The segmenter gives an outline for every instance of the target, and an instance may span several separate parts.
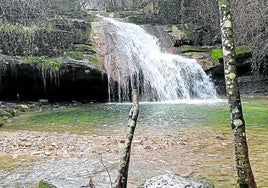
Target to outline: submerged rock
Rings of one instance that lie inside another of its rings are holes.
[[[153,177],[145,181],[145,182],[140,188],[182,188],[212,188],[214,187],[211,183],[201,180],[187,178],[179,176],[175,174],[163,174],[165,175],[161,175],[154,177]]]

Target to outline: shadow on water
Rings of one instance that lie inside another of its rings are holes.
[[[209,179],[218,187],[234,187],[236,174],[233,160],[232,137],[229,122],[227,100],[205,101],[194,100],[192,101],[181,101],[161,103],[151,103],[141,102],[137,128],[133,145],[131,164],[129,175],[129,187],[137,187],[147,178],[156,175],[173,172],[186,176]],[[10,187],[7,185],[28,185],[41,179],[45,179],[62,187],[78,187],[86,184],[90,175],[98,187],[109,187],[108,175],[100,161],[101,156],[114,178],[119,160],[120,150],[122,149],[128,113],[132,103],[109,103],[107,104],[90,104],[79,107],[56,110],[47,112],[25,113],[16,118],[5,127],[3,131],[16,130],[27,130],[47,132],[45,137],[59,133],[56,138],[58,145],[65,142],[77,142],[77,147],[84,144],[89,148],[87,155],[75,156],[63,159],[48,157],[35,165],[28,168],[14,169],[10,171],[1,171],[4,175],[0,177],[3,187]],[[259,186],[264,188],[268,183],[264,175],[268,166],[262,163],[267,157],[268,139],[267,135],[268,125],[268,99],[245,99],[242,104],[246,121],[252,166]],[[67,132],[67,136],[60,136],[63,132]],[[73,133],[79,133],[75,137]]]

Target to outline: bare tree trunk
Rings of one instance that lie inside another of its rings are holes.
[[[129,118],[128,122],[127,133],[125,141],[125,146],[124,150],[119,167],[118,172],[117,178],[115,183],[114,188],[125,188],[127,187],[128,171],[130,158],[131,148],[131,144],[133,139],[137,121],[138,116],[139,112],[138,95],[137,90],[135,89],[133,89],[132,94],[132,100],[133,104],[131,109],[129,113]]]
[[[243,116],[239,90],[238,86],[236,66],[235,59],[234,40],[232,24],[232,18],[230,6],[230,0],[219,0],[221,30],[222,44],[224,63],[225,78],[227,95],[230,109],[231,125],[232,131],[233,129],[234,141],[235,159],[238,177],[238,188],[257,188],[254,178],[253,174],[249,160],[247,143],[245,129],[245,122]]]

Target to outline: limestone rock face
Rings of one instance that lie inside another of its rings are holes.
[[[51,69],[40,63],[34,64],[26,64],[21,62],[17,57],[2,55],[0,55],[0,64],[1,68],[0,81],[0,100],[37,100],[41,98],[49,99],[49,101],[68,101],[75,100],[88,102],[93,101],[107,101],[107,79],[105,74],[88,62],[81,60],[80,61],[69,58],[59,58],[57,61],[61,62],[59,69]]]

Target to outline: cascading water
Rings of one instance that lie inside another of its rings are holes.
[[[101,18],[100,29],[99,35],[98,40],[104,40],[100,42],[102,51],[102,55],[104,58],[106,71],[108,76],[109,84],[109,94],[110,100],[119,100],[119,102],[129,100],[131,88],[136,87],[138,90],[140,95],[140,99],[144,101],[162,101],[184,99],[192,99],[197,98],[201,99],[216,98],[216,91],[213,84],[200,66],[195,60],[172,54],[162,52],[157,38],[149,34],[141,27],[134,24],[117,21],[111,18]]]

